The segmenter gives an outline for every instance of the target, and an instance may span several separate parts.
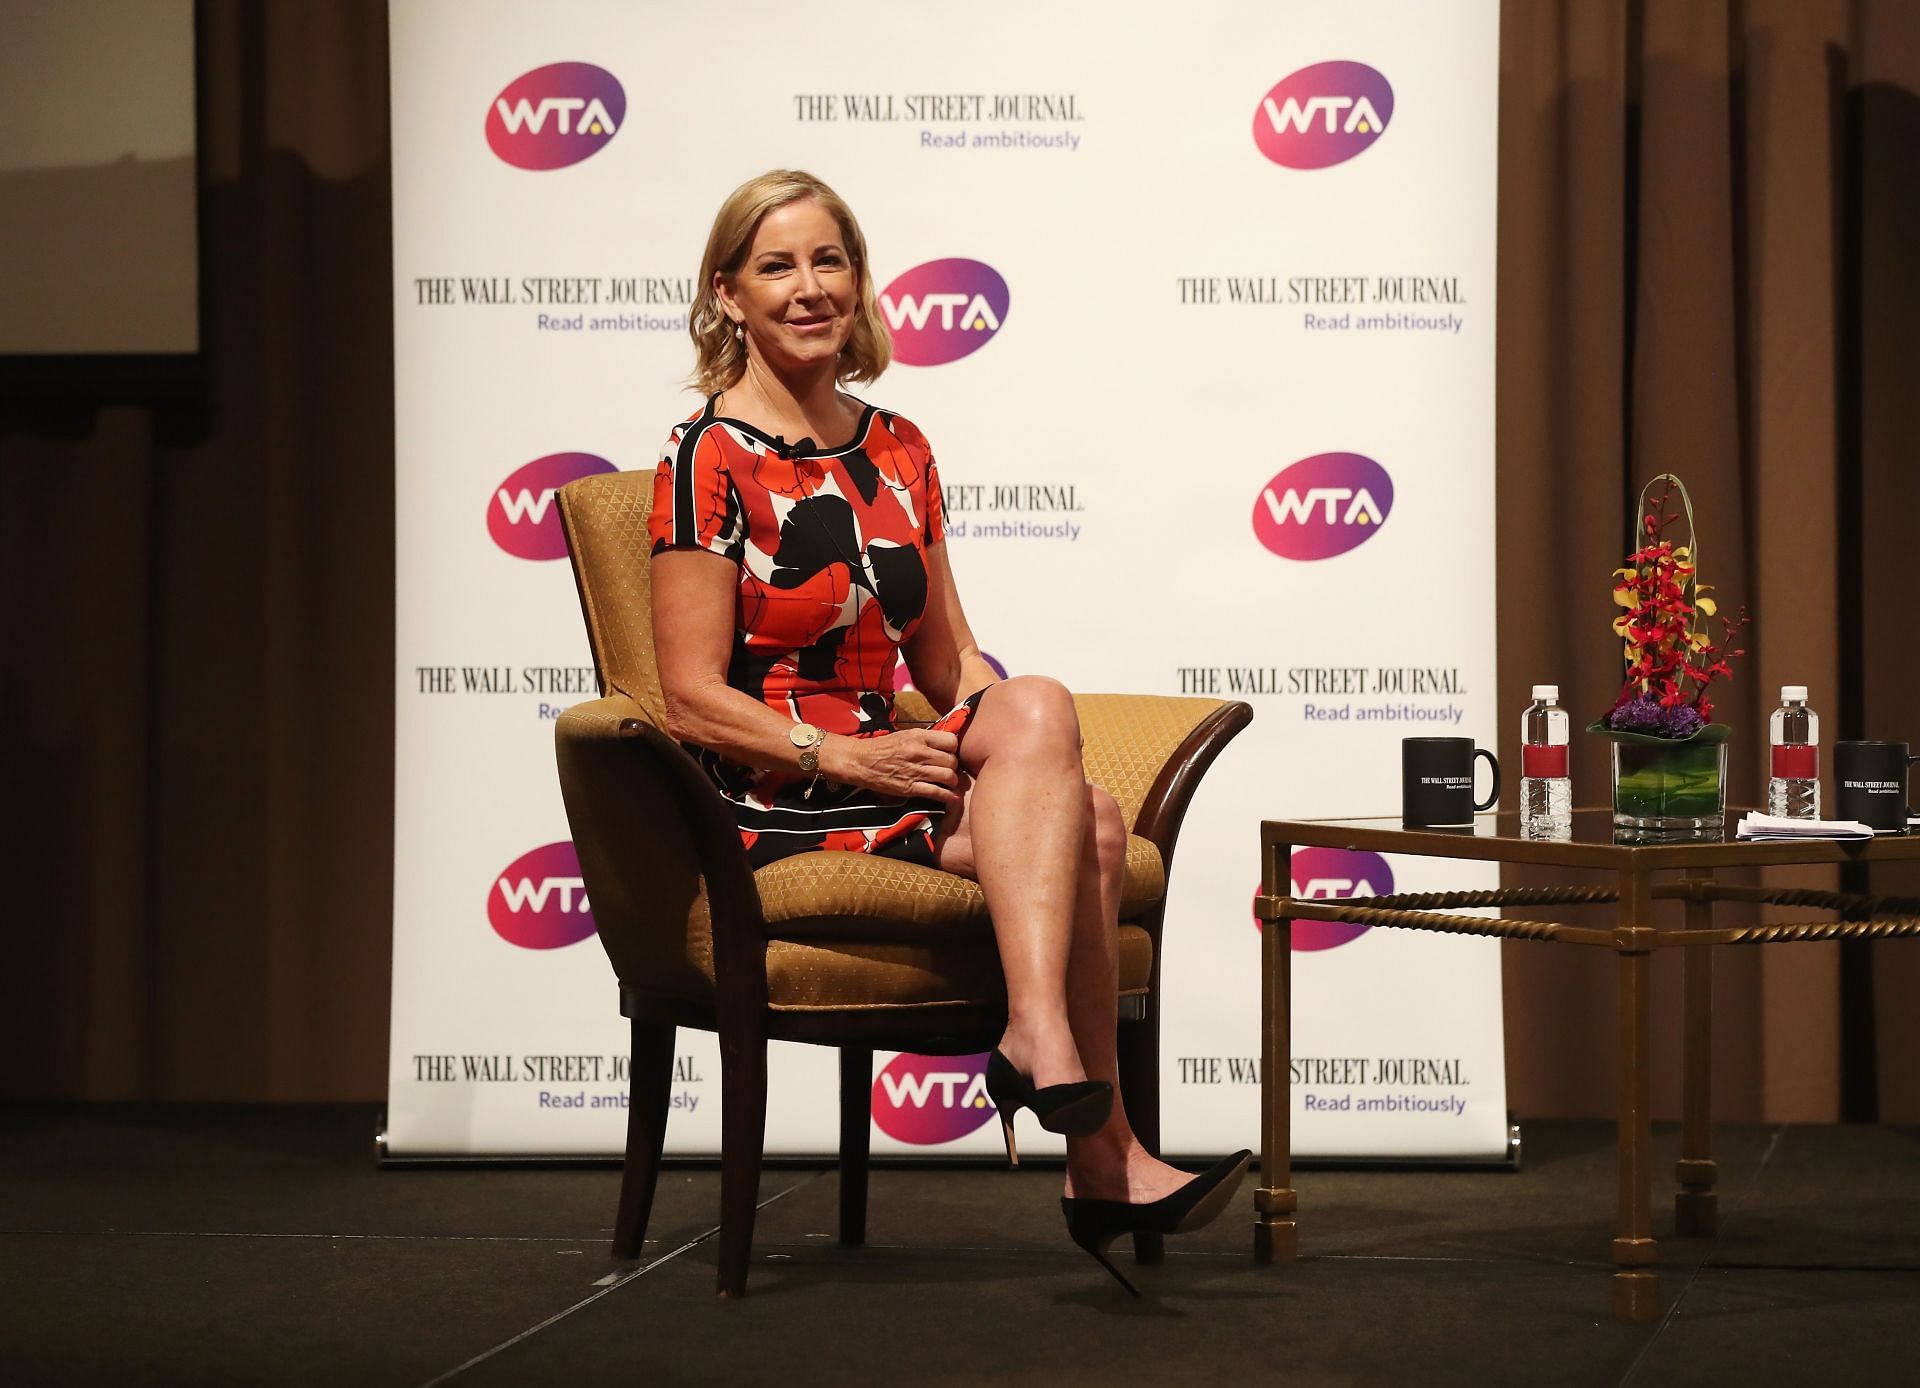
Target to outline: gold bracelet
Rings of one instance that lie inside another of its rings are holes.
[[[819,768],[820,749],[826,737],[826,731],[809,723],[795,723],[789,734],[790,740],[799,750],[799,767],[803,774],[811,774],[812,778],[803,794],[803,799],[810,799],[814,789],[822,778]]]

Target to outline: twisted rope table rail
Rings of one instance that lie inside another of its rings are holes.
[[[1703,897],[1714,900],[1747,901],[1780,906],[1793,906],[1833,910],[1867,917],[1920,915],[1920,897],[1880,896],[1802,888],[1750,887],[1701,883]]]
[[[1869,920],[1765,924],[1695,933],[1697,938],[1683,943],[1723,943],[1732,944],[1841,939],[1879,939],[1920,935],[1920,917],[1881,917]]]
[[[1283,912],[1278,905],[1287,898],[1261,898],[1255,913],[1263,920],[1328,920],[1353,924],[1525,939],[1579,939],[1584,936],[1597,936],[1593,943],[1612,943],[1612,932],[1583,930],[1558,923],[1498,917],[1464,916],[1429,910],[1383,909],[1339,901],[1291,900]],[[1362,898],[1367,901],[1398,898]]]
[[[1539,888],[1505,888],[1490,890],[1391,894],[1349,899],[1367,902],[1371,909],[1396,910],[1454,910],[1481,907],[1587,904],[1604,904],[1618,902],[1618,890],[1605,887],[1545,887]]]
[[[1491,890],[1393,894],[1345,899],[1258,898],[1255,915],[1265,923],[1282,919],[1320,920],[1368,926],[1531,940],[1553,940],[1600,946],[1620,944],[1615,930],[1520,918],[1457,915],[1456,911],[1473,908],[1614,903],[1619,899],[1616,889],[1595,888],[1515,888]],[[1701,930],[1634,932],[1643,947],[1893,938],[1920,935],[1920,901],[1911,898],[1873,897],[1808,889],[1726,888],[1705,884],[1680,884],[1665,896],[1697,894],[1703,898],[1835,910],[1870,918],[1815,922],[1786,922]],[[1872,914],[1891,907],[1905,907],[1909,915]]]

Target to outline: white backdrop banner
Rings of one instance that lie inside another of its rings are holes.
[[[1402,735],[1494,736],[1493,464],[1497,0],[1211,3],[1183,6],[978,0],[961,11],[844,0],[825,23],[797,23],[790,4],[396,0],[391,9],[398,548],[395,943],[388,1141],[394,1155],[617,1153],[623,1144],[626,1033],[566,826],[551,743],[558,710],[597,692],[551,492],[578,475],[653,465],[672,425],[696,409],[686,317],[710,220],[729,190],[770,167],[804,167],[845,195],[866,229],[898,364],[862,394],[919,424],[942,462],[953,566],[981,644],[1007,672],[1053,674],[1077,689],[1245,698],[1256,719],[1210,774],[1186,821],[1165,927],[1164,1132],[1169,1153],[1200,1155],[1254,1144],[1258,1113],[1258,820],[1396,811]],[[1296,929],[1294,1134],[1302,1155],[1492,1156],[1506,1127],[1497,942],[1300,924]],[[975,1059],[882,1056],[875,1061],[875,1152],[990,1152],[999,1144]],[[834,1054],[782,1044],[771,1061],[768,1150],[828,1154],[836,1145]],[[1491,869],[1318,850],[1296,855],[1296,890],[1313,896],[1494,886]],[[668,1144],[679,1154],[718,1150],[719,1071],[711,1035],[682,1031]]]

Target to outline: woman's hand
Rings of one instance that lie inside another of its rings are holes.
[[[957,737],[952,733],[926,729],[908,729],[864,738],[830,736],[821,748],[820,771],[831,781],[858,786],[891,796],[932,799],[952,807],[961,803]]]

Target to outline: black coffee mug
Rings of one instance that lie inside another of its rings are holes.
[[[1499,763],[1492,752],[1475,748],[1471,739],[1462,737],[1410,737],[1402,740],[1403,823],[1411,827],[1440,827],[1470,824],[1475,812],[1490,809],[1497,802],[1501,785]],[[1492,772],[1492,787],[1485,802],[1475,803],[1473,796],[1474,761],[1484,757]]]
[[[1909,766],[1920,757],[1910,756],[1906,742],[1866,740],[1850,740],[1835,743],[1836,809],[1840,818],[1862,821],[1877,831],[1905,831],[1909,815]]]

